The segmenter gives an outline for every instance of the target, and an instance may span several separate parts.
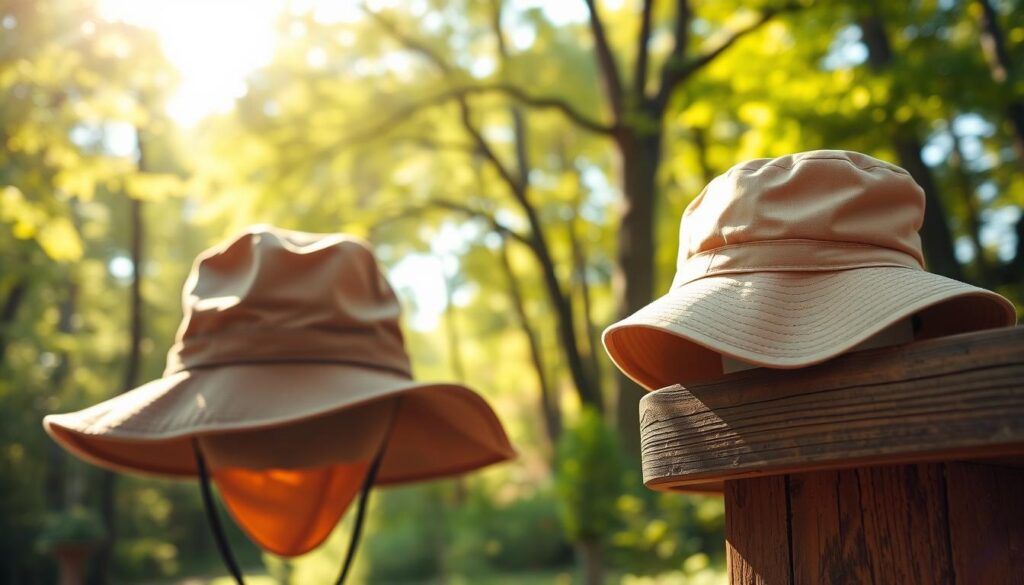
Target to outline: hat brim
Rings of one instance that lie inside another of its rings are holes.
[[[197,473],[191,439],[209,434],[277,427],[332,414],[382,399],[401,397],[377,481],[382,486],[459,474],[515,457],[514,451],[494,411],[477,393],[461,385],[446,383],[419,383],[386,371],[332,363],[275,363],[223,366],[184,371],[154,381],[79,412],[46,416],[43,421],[46,431],[65,448],[84,459],[108,469],[171,477],[194,477]]]
[[[1012,325],[1017,321],[1013,305],[998,294],[924,271],[898,267],[871,267],[827,272],[753,272],[704,277],[677,288],[604,331],[603,340],[610,357],[627,376],[648,389],[707,380],[722,375],[721,354],[762,367],[795,368],[816,364],[841,354],[901,319],[918,315],[920,326],[914,337],[920,339]]]

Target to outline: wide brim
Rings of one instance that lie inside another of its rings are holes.
[[[278,427],[330,415],[379,400],[401,397],[376,483],[386,485],[443,477],[466,472],[512,458],[515,454],[495,413],[480,395],[462,385],[449,383],[419,383],[389,372],[343,364],[321,363],[274,363],[212,367],[181,372],[158,379],[82,411],[46,416],[43,421],[46,431],[66,449],[86,460],[107,469],[170,477],[194,477],[197,473],[191,440],[207,435]]]
[[[899,267],[872,267],[826,272],[751,272],[704,277],[676,288],[624,320],[609,326],[602,338],[612,360],[629,377],[647,389],[698,382],[722,375],[721,355],[764,367],[797,368],[817,364],[845,352],[901,319],[917,316],[916,340],[1015,324],[1016,317],[1013,305],[998,294],[925,271]]]

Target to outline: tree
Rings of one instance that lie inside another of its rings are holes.
[[[1024,100],[1019,89],[1015,89],[1019,83],[1020,74],[1013,61],[999,19],[999,15],[990,0],[978,0],[977,5],[980,9],[978,16],[980,31],[980,43],[990,70],[992,80],[998,87],[1005,103],[1005,117],[1012,129],[1013,141],[1017,154],[1018,166],[1024,168]],[[1017,244],[1012,260],[1006,263],[996,281],[1002,284],[1018,284],[1024,281],[1024,214],[1020,214],[1014,228]]]
[[[599,414],[591,409],[585,409],[559,444],[558,457],[559,472],[556,486],[560,503],[560,518],[570,539],[577,544],[584,584],[599,585],[604,582],[605,567],[604,550],[606,542],[617,520],[616,502],[622,492],[622,460],[618,438],[609,430]]]
[[[960,267],[953,250],[953,238],[946,220],[946,213],[931,171],[922,158],[922,145],[912,121],[897,121],[892,126],[893,130],[892,141],[899,158],[900,166],[907,170],[924,191],[926,200],[924,223],[922,227],[922,245],[931,270],[952,278],[962,279]],[[868,62],[875,73],[882,73],[893,66],[895,58],[879,2],[873,0],[859,22],[868,51]],[[905,92],[900,79],[894,79],[894,104],[900,104],[905,98]]]
[[[301,170],[340,164],[351,150],[375,143],[390,149],[403,140],[436,151],[462,151],[487,163],[525,222],[522,231],[508,225],[531,250],[543,276],[543,285],[556,317],[570,376],[582,402],[600,407],[604,401],[597,368],[586,365],[599,340],[581,341],[573,323],[581,316],[558,273],[572,272],[572,254],[556,258],[535,192],[540,168],[530,167],[531,153],[552,151],[551,131],[530,132],[534,120],[545,120],[550,128],[555,113],[562,134],[586,134],[594,143],[612,147],[621,168],[615,280],[617,314],[624,317],[653,298],[655,218],[660,189],[657,178],[662,156],[665,116],[679,107],[677,97],[682,87],[745,38],[781,14],[797,9],[796,4],[782,4],[720,20],[699,35],[690,32],[696,16],[686,2],[678,3],[673,15],[657,13],[652,1],[643,4],[637,36],[625,51],[636,52],[631,83],[624,84],[619,63],[596,5],[589,2],[586,29],[553,30],[537,13],[530,17],[547,45],[558,46],[556,61],[544,63],[549,77],[602,85],[604,106],[592,94],[558,83],[546,92],[536,91],[528,81],[541,63],[531,51],[511,51],[502,20],[508,9],[499,3],[465,3],[432,6],[439,14],[460,14],[468,28],[455,26],[454,20],[434,30],[425,30],[413,19],[394,12],[365,11],[368,19],[407,56],[412,55],[430,70],[404,86],[404,93],[421,97],[396,101],[393,97],[369,102],[378,114],[354,117],[357,123],[311,146],[312,156],[290,158],[285,173],[290,180]],[[490,44],[495,65],[490,75],[473,74],[452,50],[456,37],[475,45]],[[618,419],[633,447],[638,436],[635,408],[639,393],[621,377]],[[665,36],[670,30],[674,40],[668,53],[652,52],[649,46],[655,32]],[[511,143],[498,146],[485,134],[497,125],[511,131]],[[586,51],[570,44],[584,41],[589,33],[596,61],[585,65]],[[297,135],[280,124],[271,125],[281,129],[280,139],[294,143]],[[369,52],[389,52],[377,33]],[[385,74],[379,84],[402,88]],[[504,196],[484,194],[485,200],[502,201]],[[281,71],[268,77],[278,82],[285,67],[274,67]],[[609,122],[591,112],[603,108]],[[326,28],[306,18],[304,26]],[[457,139],[454,143],[438,141],[440,135]],[[252,101],[266,100],[274,89]],[[353,106],[333,101],[333,108]],[[462,138],[450,131],[461,126]],[[605,323],[608,318],[585,316]],[[345,57],[339,56],[338,68],[344,65]]]

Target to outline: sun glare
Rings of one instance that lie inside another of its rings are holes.
[[[154,31],[158,36],[165,55],[180,74],[180,86],[168,102],[167,113],[178,124],[190,128],[208,115],[229,112],[237,99],[245,95],[249,74],[272,61],[275,48],[277,18],[286,11],[299,14],[309,13],[322,22],[354,21],[362,16],[359,4],[352,0],[200,0],[99,0],[100,17],[110,21],[121,21]],[[428,254],[414,254],[399,262],[390,273],[395,286],[413,297],[411,328],[425,330],[434,329],[449,302],[444,273],[449,269],[440,258],[453,258],[451,247],[463,245],[467,236],[444,232],[435,238],[436,242],[449,242]],[[553,3],[540,0],[511,0],[512,12],[519,13],[538,7],[555,23],[579,22],[586,18],[584,3]],[[532,44],[536,32],[510,17],[511,34],[522,47]],[[395,6],[394,0],[368,0],[371,11]],[[310,55],[310,66],[324,66],[327,55],[313,51]],[[115,259],[108,268],[119,278],[125,270],[121,259]],[[414,1],[407,7],[415,13],[428,11],[427,4]],[[457,305],[464,291],[455,290],[454,295]]]
[[[105,19],[125,22],[154,31],[159,37],[166,56],[181,74],[181,85],[168,104],[168,114],[180,124],[193,125],[206,115],[229,110],[237,97],[245,94],[245,77],[255,69],[269,62],[273,54],[275,18],[286,5],[282,1],[198,0],[179,0],[173,3],[162,0],[99,0],[100,14]]]
[[[158,35],[165,54],[173,66],[179,71],[181,82],[177,92],[168,102],[168,114],[182,126],[193,126],[205,116],[229,111],[237,98],[245,95],[247,75],[271,61],[275,46],[275,21],[283,12],[310,13],[318,20],[326,22],[353,21],[361,16],[360,4],[352,0],[180,0],[173,2],[162,0],[97,0],[101,17],[110,21],[121,21],[154,31]],[[538,0],[513,0],[510,4],[514,13],[540,7],[554,23],[578,22],[586,18],[582,3],[555,3]],[[517,43],[532,44],[534,31],[516,27],[513,19],[512,33]],[[394,5],[392,0],[372,0],[367,3],[372,10]],[[311,57],[313,67],[321,57],[314,53]]]

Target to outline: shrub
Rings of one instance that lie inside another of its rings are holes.
[[[105,538],[106,531],[100,518],[96,513],[82,506],[74,506],[65,511],[48,515],[45,520],[43,528],[38,537],[37,542],[40,549],[47,551],[64,544],[97,544]]]
[[[585,408],[574,425],[566,429],[559,443],[557,454],[556,490],[562,524],[569,539],[575,542],[600,542],[608,537],[617,524],[616,503],[623,490],[623,458],[618,437],[604,422],[599,413],[592,409]]]

